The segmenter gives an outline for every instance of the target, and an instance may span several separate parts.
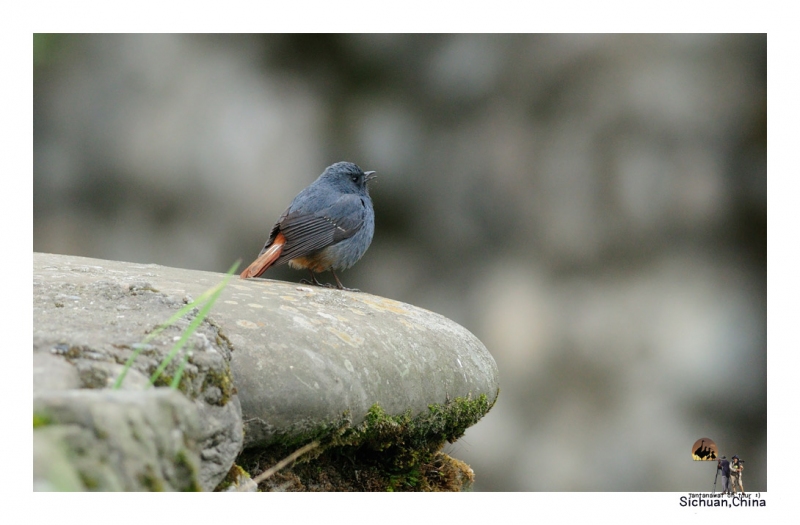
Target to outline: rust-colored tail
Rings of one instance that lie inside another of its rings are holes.
[[[279,257],[281,253],[286,240],[282,233],[278,233],[274,241],[264,253],[262,254],[241,273],[240,278],[244,279],[261,276]]]

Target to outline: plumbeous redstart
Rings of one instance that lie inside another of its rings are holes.
[[[312,284],[321,285],[316,279],[314,273],[331,270],[339,289],[345,289],[334,271],[349,268],[361,258],[371,243],[375,226],[373,205],[369,195],[367,183],[376,178],[375,171],[364,172],[354,163],[338,162],[325,169],[318,179],[299,193],[273,226],[268,239],[258,257],[241,275],[243,279],[261,276],[270,266],[288,263],[292,268],[310,270]]]

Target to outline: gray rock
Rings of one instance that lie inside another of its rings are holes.
[[[70,459],[68,449],[64,442],[65,434],[75,430],[64,427],[53,427],[49,429],[39,429],[33,431],[33,491],[68,491],[72,492],[86,490],[76,467]]]
[[[152,491],[199,490],[201,424],[194,404],[179,392],[164,387],[145,391],[79,390],[45,392],[34,397],[34,488],[40,490]]]
[[[434,422],[437,439],[452,439],[482,416],[495,401],[499,390],[497,365],[482,343],[466,329],[435,313],[389,299],[358,293],[260,279],[243,281],[234,276],[191,342],[193,353],[180,387],[194,402],[201,427],[198,433],[201,486],[212,489],[229,471],[243,444],[248,447],[285,446],[346,426],[355,429],[370,413],[381,417],[420,416],[416,421]],[[121,366],[149,332],[187,302],[220,282],[221,274],[58,255],[34,254],[34,355],[58,356],[75,367],[81,386],[89,388],[107,387],[116,379]],[[138,392],[188,320],[182,322],[145,344],[125,384]],[[75,374],[63,372],[61,381],[65,386],[75,382]],[[471,401],[466,405],[452,402],[459,400]]]
[[[499,392],[496,363],[481,342],[464,328],[437,314],[410,305],[364,293],[355,293],[268,281],[240,281],[233,284],[232,296],[240,306],[235,310],[237,330],[230,331],[230,337],[237,349],[232,362],[234,377],[241,399],[246,428],[245,446],[262,446],[314,433],[315,429],[336,426],[344,422],[354,425],[361,424],[372,405],[378,404],[389,415],[398,415],[410,411],[414,415],[425,412],[431,404],[445,404],[456,398],[476,398],[485,393],[491,406]]]
[[[78,388],[81,386],[81,379],[78,370],[64,359],[44,352],[34,352],[33,357],[33,389],[34,393],[51,390],[64,390]]]
[[[128,359],[136,348],[143,349],[126,376],[122,389],[143,391],[148,388],[148,379],[189,322],[184,319],[145,345],[140,344],[148,333],[171,316],[185,304],[186,290],[162,293],[148,280],[155,275],[147,266],[56,255],[34,254],[34,394],[78,388],[107,388],[113,385]],[[230,369],[230,343],[215,324],[207,318],[187,344],[192,353],[179,387],[193,402],[201,428],[197,437],[201,453],[199,474],[200,484],[204,490],[212,490],[226,475],[242,447],[243,433],[240,403],[234,389]],[[177,368],[177,359],[166,370],[160,384],[168,383]],[[191,293],[198,295],[221,279],[215,274],[212,283],[194,286]],[[172,269],[170,274],[179,274],[184,271]]]

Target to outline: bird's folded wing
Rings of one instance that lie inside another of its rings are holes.
[[[336,200],[331,206],[314,213],[295,212],[286,214],[278,224],[280,231],[286,238],[286,242],[278,263],[304,256],[353,236],[364,224],[366,213],[366,205],[360,196],[347,194]]]

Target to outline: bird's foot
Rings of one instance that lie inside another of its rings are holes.
[[[302,284],[308,284],[331,289],[336,288],[334,285],[327,283],[322,283],[317,280],[313,272],[310,273],[311,280],[305,279],[301,279],[300,282]]]
[[[335,279],[337,284],[337,288],[340,290],[354,292],[360,292],[360,290],[358,289],[352,288],[348,288],[344,287],[338,277],[335,273],[331,267],[331,272],[333,275]]]
[[[318,281],[314,280],[302,279],[298,282],[301,284],[313,285],[315,286],[327,288],[337,288],[333,285],[328,283],[322,283]]]

